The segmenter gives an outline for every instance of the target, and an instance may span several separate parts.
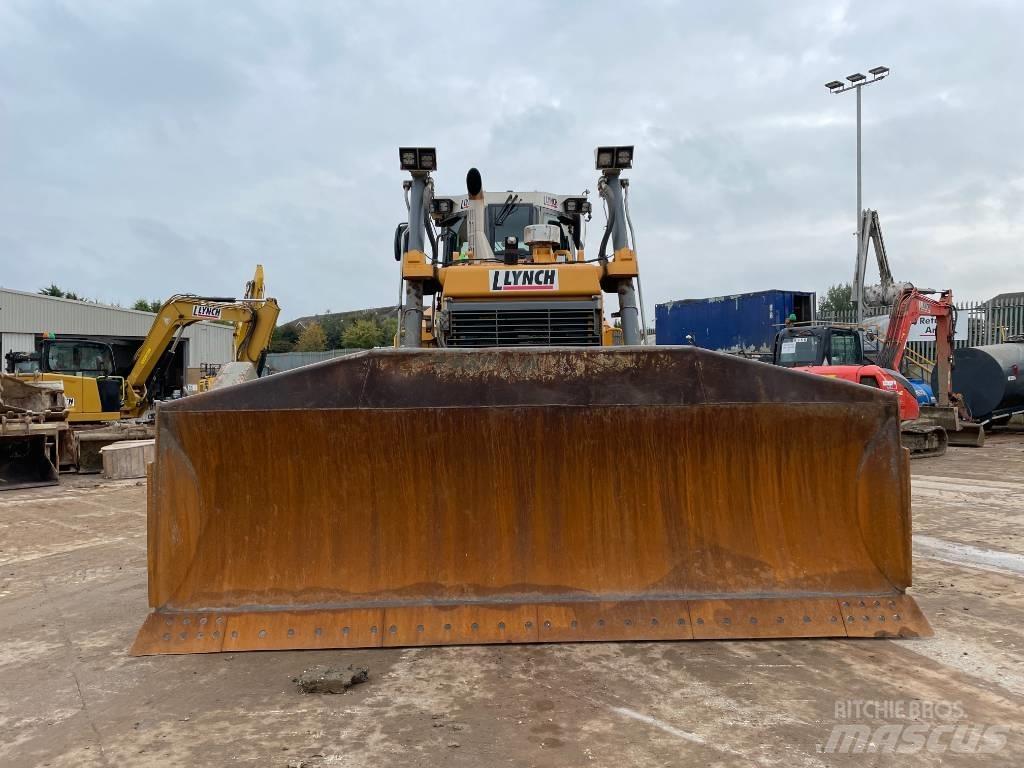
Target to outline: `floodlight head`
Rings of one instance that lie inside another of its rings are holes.
[[[607,147],[598,147],[595,151],[595,165],[597,170],[606,171],[619,171],[629,169],[632,167],[634,148],[631,144],[630,146]]]
[[[867,71],[877,79],[886,76],[890,71],[888,67],[882,66],[872,68]]]
[[[825,87],[829,89],[830,91],[834,91],[843,87],[843,83],[838,80],[834,80],[825,84]]]
[[[866,80],[866,76],[861,73],[857,72],[846,77],[846,79],[850,82],[855,84]]]
[[[436,170],[436,152],[435,148],[400,147],[399,152],[401,169],[411,172],[415,175],[424,175]]]
[[[569,197],[564,199],[563,204],[563,209],[567,215],[576,215],[589,214],[592,209],[591,203],[584,197]]]
[[[431,215],[439,219],[449,216],[454,212],[454,200],[447,198],[433,198],[431,201]]]

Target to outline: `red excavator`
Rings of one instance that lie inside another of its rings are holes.
[[[976,446],[983,444],[984,434],[979,425],[971,423],[971,417],[962,399],[952,392],[951,366],[956,314],[951,290],[917,289],[912,283],[894,281],[888,262],[877,211],[868,209],[862,212],[860,245],[851,296],[862,319],[864,306],[893,305],[887,321],[875,326],[862,322],[856,325],[814,325],[783,328],[777,335],[773,356],[775,364],[892,391],[899,396],[903,442],[914,457],[942,455],[948,444]],[[923,390],[900,373],[912,327],[922,318],[931,318],[936,346],[936,405],[921,404]],[[879,285],[865,286],[865,274],[869,245],[873,245],[880,278]]]
[[[893,368],[877,364],[867,349],[874,341],[873,334],[856,327],[846,326],[812,325],[783,328],[777,335],[774,347],[773,362],[778,365],[876,388],[893,393],[898,397],[902,441],[913,457],[939,456],[945,452],[948,442],[947,432],[941,426],[921,421],[921,407],[915,385]]]

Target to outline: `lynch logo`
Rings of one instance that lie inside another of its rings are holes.
[[[219,319],[221,316],[221,309],[217,307],[205,305],[194,305],[193,310],[193,316],[211,319]]]
[[[558,271],[554,269],[520,269],[518,270],[490,270],[490,288],[491,292],[510,291],[558,291]]]

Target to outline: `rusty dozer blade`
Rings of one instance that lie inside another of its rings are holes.
[[[148,509],[149,616],[134,643],[134,654],[518,642],[813,637],[905,637],[931,634],[927,622],[905,590],[912,579],[908,456],[900,446],[897,400],[877,390],[693,348],[374,350],[160,406]]]

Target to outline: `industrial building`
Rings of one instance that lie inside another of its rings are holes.
[[[0,353],[37,351],[38,342],[45,334],[55,338],[89,339],[108,343],[113,348],[118,375],[125,375],[131,368],[135,352],[149,331],[155,317],[153,313],[8,289],[0,287]],[[203,322],[186,328],[171,360],[165,365],[162,377],[165,388],[173,389],[196,383],[203,367],[220,365],[233,359],[232,325]]]

